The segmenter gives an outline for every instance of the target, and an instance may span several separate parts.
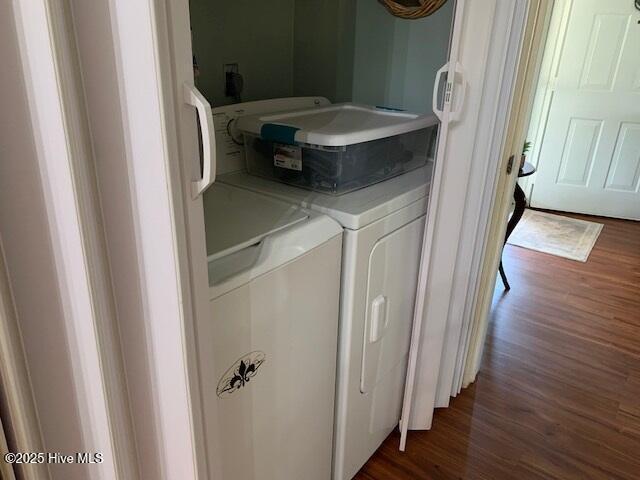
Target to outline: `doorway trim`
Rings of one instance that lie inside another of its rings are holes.
[[[535,94],[526,138],[532,142],[532,150],[527,160],[537,169],[539,164],[541,149],[554,90],[554,81],[560,59],[563,44],[561,40],[564,36],[569,20],[569,15],[571,8],[572,0],[551,0],[551,4],[548,8],[547,28],[542,32],[543,40],[540,44],[539,49],[538,69],[535,88]],[[527,200],[529,204],[534,189],[536,175],[523,178],[519,182],[526,195]]]
[[[500,166],[498,172],[497,183],[492,192],[492,207],[488,213],[487,236],[484,244],[481,271],[469,326],[468,343],[456,381],[459,389],[464,388],[475,381],[481,363],[489,319],[489,313],[504,243],[504,239],[509,211],[517,178],[518,168],[506,169],[509,157],[520,158],[533,103],[539,63],[537,55],[544,41],[549,15],[553,0],[530,0],[523,40],[522,50],[515,67],[513,103],[507,117],[502,146],[498,155]]]

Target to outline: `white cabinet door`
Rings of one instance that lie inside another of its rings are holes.
[[[532,206],[557,210],[605,216],[640,219],[640,14],[631,0],[581,0],[572,2],[564,11],[563,25],[557,41],[562,42],[551,87],[552,94],[531,201]],[[548,44],[547,50],[557,48]]]

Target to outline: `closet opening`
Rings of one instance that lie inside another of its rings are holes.
[[[396,17],[381,3],[368,0],[271,0],[262,2],[209,0],[189,1],[195,91],[189,93],[193,106],[204,105],[203,98],[211,107],[211,126],[202,115],[199,126],[213,129],[213,135],[201,135],[202,174],[216,181],[202,186],[209,286],[210,316],[197,319],[196,336],[203,427],[209,462],[226,478],[275,478],[351,479],[391,432],[397,428],[402,407],[426,217],[436,155],[450,38],[455,1],[449,1],[430,16],[414,20]],[[207,150],[216,163],[207,166]]]

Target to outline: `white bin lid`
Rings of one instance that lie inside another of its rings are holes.
[[[437,124],[439,120],[433,115],[421,115],[377,107],[373,107],[348,103],[331,105],[324,107],[274,113],[243,116],[239,117],[236,125],[239,130],[271,140],[287,143],[302,143],[323,146],[345,146],[397,135],[425,128]]]

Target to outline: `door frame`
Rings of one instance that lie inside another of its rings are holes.
[[[551,4],[548,8],[547,28],[541,32],[543,39],[540,43],[539,62],[533,103],[526,138],[532,142],[532,151],[527,157],[527,161],[537,169],[540,161],[540,154],[553,94],[554,84],[554,74],[557,70],[560,59],[562,47],[562,42],[569,20],[569,14],[572,2],[571,0],[551,0]],[[536,174],[519,180],[521,186],[526,195],[527,203],[531,201],[536,179]]]
[[[458,392],[475,381],[480,367],[489,321],[489,314],[504,244],[504,238],[517,177],[519,160],[534,102],[536,83],[540,65],[539,58],[540,51],[544,46],[548,24],[554,0],[530,0],[524,33],[522,53],[515,67],[516,71],[513,102],[507,121],[500,158],[502,159],[487,226],[487,237],[484,248],[480,276],[474,302],[467,340],[467,347],[462,358],[456,380]],[[514,166],[509,174],[506,167],[510,156],[514,157]]]
[[[527,55],[528,42],[539,6],[547,0],[529,0],[514,7],[506,24],[498,27],[506,32],[503,38],[505,49],[500,63],[494,64],[489,60],[488,71],[501,64],[502,77],[500,85],[496,92],[496,104],[491,122],[492,129],[488,131],[487,138],[491,139],[489,145],[489,159],[485,171],[484,180],[471,181],[471,185],[481,190],[479,206],[472,201],[468,204],[467,221],[473,224],[473,220],[478,216],[476,231],[472,231],[478,239],[472,247],[469,241],[467,253],[471,266],[469,270],[472,276],[464,295],[453,299],[453,312],[457,310],[462,317],[461,327],[453,338],[449,337],[450,344],[443,354],[443,363],[438,381],[435,408],[447,407],[451,398],[457,396],[461,391],[464,366],[473,332],[474,309],[483,280],[483,263],[490,248],[489,239],[494,205],[502,185],[502,180],[508,159],[506,140],[509,134],[509,118],[518,107],[521,78],[520,64]],[[466,262],[463,256],[457,263],[463,266]],[[507,183],[507,190],[513,191],[514,185]],[[489,83],[487,87],[487,91],[494,87]],[[450,334],[449,324],[446,332]],[[488,122],[484,120],[480,125]]]

